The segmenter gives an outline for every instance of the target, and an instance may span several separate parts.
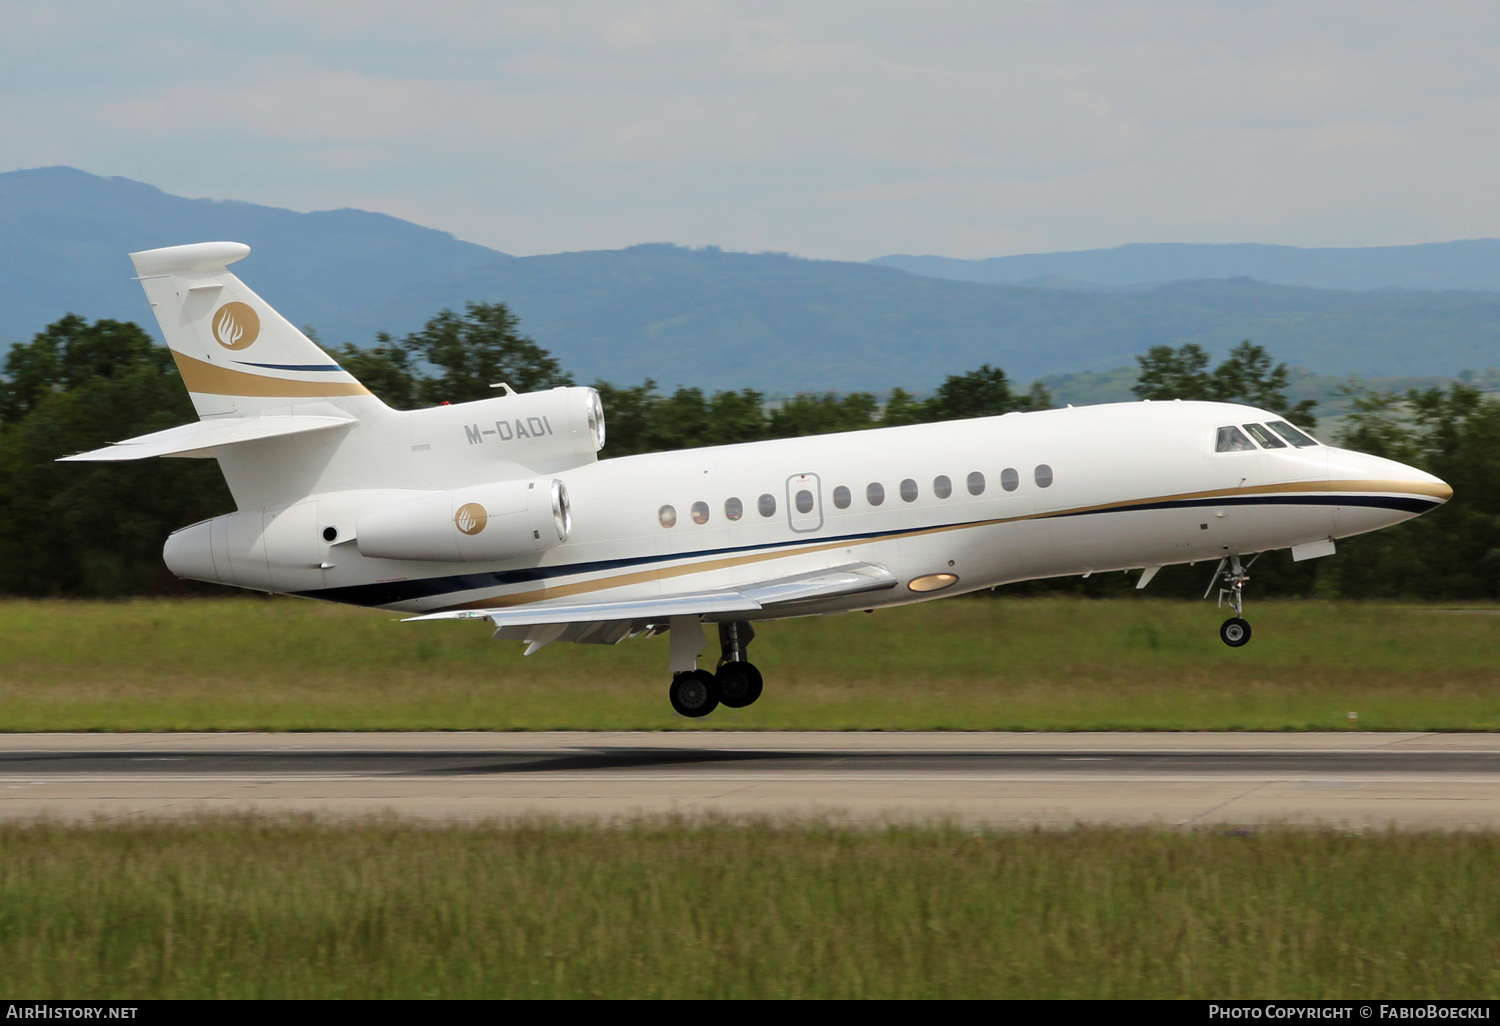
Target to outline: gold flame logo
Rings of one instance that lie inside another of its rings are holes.
[[[488,517],[487,512],[483,506],[477,503],[471,502],[460,507],[455,514],[454,521],[459,530],[467,535],[475,535],[481,532],[486,525]]]
[[[221,307],[214,315],[212,321],[212,330],[215,340],[224,347],[234,351],[247,348],[257,339],[260,329],[260,319],[254,309],[242,302],[230,302]]]

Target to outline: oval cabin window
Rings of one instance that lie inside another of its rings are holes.
[[[904,479],[899,486],[899,493],[902,500],[909,503],[915,501],[918,496],[918,487],[916,483],[913,479]]]
[[[736,497],[731,497],[725,501],[725,513],[726,519],[732,522],[741,519],[743,512],[743,504],[741,500]]]
[[[813,497],[811,492],[804,489],[797,492],[794,498],[795,505],[798,512],[802,514],[806,514],[812,511],[814,503]]]
[[[848,509],[852,501],[852,496],[849,488],[841,485],[835,488],[833,492],[833,503],[839,509]]]
[[[980,495],[985,491],[986,485],[986,480],[984,475],[979,472],[971,472],[967,478],[967,488],[970,494],[976,496]]]
[[[1017,471],[1013,468],[1007,468],[1002,471],[1000,478],[1002,487],[1005,491],[1014,491],[1018,488],[1019,482],[1019,476]]]
[[[663,505],[659,510],[659,521],[662,527],[669,528],[675,526],[677,519],[675,508],[670,505]]]
[[[769,518],[775,515],[777,506],[774,496],[767,494],[763,494],[758,501],[758,511],[762,517]]]
[[[878,507],[883,503],[885,496],[884,488],[880,483],[876,482],[868,485],[866,491],[867,501],[869,505]]]
[[[1049,465],[1044,464],[1036,466],[1034,475],[1037,486],[1041,488],[1048,488],[1053,482],[1053,470]]]
[[[940,475],[934,479],[933,486],[933,491],[936,497],[940,499],[945,499],[951,496],[952,492],[952,484],[950,478],[945,475]]]
[[[694,523],[701,525],[708,523],[710,513],[709,508],[706,502],[700,501],[693,503],[690,512]]]

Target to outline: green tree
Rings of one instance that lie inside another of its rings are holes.
[[[142,366],[160,373],[174,366],[169,350],[155,345],[149,335],[134,323],[102,319],[92,324],[75,314],[68,314],[26,342],[13,345],[4,363],[4,389],[0,393],[0,422],[19,421],[48,396],[100,378],[116,378]]]
[[[1439,476],[1453,488],[1453,498],[1442,507],[1396,528],[1340,541],[1340,556],[1323,562],[1318,584],[1325,593],[1357,597],[1500,598],[1500,401],[1458,382],[1449,389],[1410,390],[1404,396],[1349,390],[1351,411],[1344,417],[1338,440],[1341,445],[1411,464]]]
[[[927,414],[925,404],[898,386],[891,390],[880,419],[880,427],[893,427],[926,422]]]
[[[1262,347],[1246,340],[1233,347],[1224,361],[1210,373],[1208,369],[1210,357],[1202,347],[1194,343],[1187,343],[1177,349],[1164,345],[1151,347],[1146,354],[1136,357],[1140,369],[1137,382],[1130,390],[1141,399],[1164,402],[1175,399],[1243,403],[1280,413],[1289,420],[1309,430],[1316,429],[1316,419],[1312,412],[1317,403],[1310,399],[1292,405],[1285,393],[1289,374],[1284,363],[1273,365],[1272,356]]]
[[[1220,400],[1219,387],[1208,370],[1210,356],[1196,343],[1188,343],[1177,349],[1164,345],[1153,346],[1144,355],[1136,357],[1140,370],[1137,383],[1130,390],[1140,398],[1153,401],[1167,401],[1175,399],[1213,401]]]
[[[57,458],[197,419],[170,354],[132,322],[88,321],[69,315],[13,349],[6,359],[7,412],[0,424],[0,593],[36,595],[114,595],[201,589],[175,580],[161,563],[161,547],[171,530],[234,508],[215,462],[208,460],[148,460],[112,463],[58,464]]]
[[[856,392],[842,395],[834,393],[815,394],[801,393],[786,400],[770,414],[768,431],[769,437],[784,438],[834,432],[860,430],[876,427],[875,414],[878,408],[876,397],[872,393]]]
[[[1270,354],[1262,347],[1245,340],[1234,347],[1213,374],[1219,399],[1228,402],[1238,402],[1282,413],[1287,419],[1309,430],[1316,429],[1316,419],[1312,413],[1317,401],[1306,400],[1293,405],[1285,394],[1289,373],[1284,362],[1273,366]]]
[[[505,381],[519,393],[572,384],[572,377],[563,371],[558,361],[519,330],[519,321],[504,303],[469,303],[462,317],[446,307],[428,321],[420,331],[408,335],[401,344],[409,352],[442,372],[439,376],[418,379],[418,396],[427,404],[467,402],[496,395],[493,385]]]
[[[346,370],[389,406],[399,410],[412,410],[427,405],[423,400],[423,378],[412,365],[410,358],[411,351],[404,345],[393,340],[387,332],[379,332],[376,337],[376,345],[369,347],[361,347],[348,343],[328,351]]]
[[[959,375],[950,375],[925,404],[925,420],[934,421],[994,416],[1012,412],[1050,407],[1050,397],[1038,382],[1027,394],[1018,396],[1013,393],[1008,377],[1002,369],[985,364],[978,369]]]
[[[679,387],[671,396],[661,396],[654,381],[648,378],[641,385],[623,388],[604,382],[595,382],[605,409],[607,427],[605,457],[752,441],[766,437],[763,395],[754,390],[720,391],[707,398],[700,388]]]

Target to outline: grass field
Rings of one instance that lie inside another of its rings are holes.
[[[229,598],[212,600],[103,602],[11,601],[0,603],[0,730],[629,729],[1103,729],[1488,730],[1500,729],[1500,615],[1482,612],[1346,603],[1258,602],[1250,610],[1256,638],[1245,649],[1229,650],[1216,637],[1221,614],[1210,604],[1156,600],[958,599],[880,612],[763,624],[751,654],[768,679],[764,698],[749,710],[719,710],[703,721],[683,721],[666,705],[666,639],[636,640],[613,648],[558,644],[526,659],[519,644],[491,642],[485,623],[399,623],[395,614],[286,599]]]
[[[1092,830],[975,835],[943,827],[854,832],[825,826],[635,824],[602,830],[542,823],[472,827],[420,827],[379,820],[334,825],[309,820],[214,819],[119,826],[0,825],[0,991],[32,997],[700,997],[1496,997],[1500,984],[1500,836],[1269,832],[1241,835]]]

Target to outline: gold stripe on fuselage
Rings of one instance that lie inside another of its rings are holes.
[[[372,394],[365,387],[357,382],[307,381],[278,378],[231,369],[188,356],[173,350],[172,354],[187,390],[191,393],[263,397],[318,397]]]
[[[895,532],[878,539],[888,541],[973,528],[1099,512],[1150,504],[1212,499],[1295,493],[1340,492],[1358,495],[1385,494],[1414,494],[1447,501],[1453,490],[1444,483],[1389,481],[1306,481],[1202,491],[1065,509]],[[627,573],[440,607],[424,612],[443,612],[467,609],[502,608],[535,603],[772,560],[848,547],[849,540],[839,540],[652,569]]]

